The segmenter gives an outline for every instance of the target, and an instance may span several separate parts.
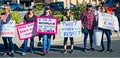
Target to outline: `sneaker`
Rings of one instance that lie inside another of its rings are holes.
[[[43,53],[43,55],[46,55],[46,50],[44,50]]]
[[[71,50],[70,53],[73,53],[74,51],[75,50]]]
[[[47,49],[46,51],[47,55],[49,52]]]
[[[67,53],[67,52],[66,50],[61,53],[65,54]]]
[[[33,49],[31,52],[30,50],[30,53],[34,53]]]
[[[113,52],[113,50],[111,49],[108,50],[105,51],[109,53]]]
[[[3,52],[3,56],[9,55],[9,52],[5,52],[4,54]]]
[[[88,49],[91,51],[95,51],[95,49],[93,48]]]
[[[25,56],[27,54],[23,52],[22,51],[22,56]]]
[[[10,56],[13,57],[16,55],[13,53],[11,53]]]
[[[87,49],[84,49],[83,52],[87,52]]]
[[[105,52],[105,49],[101,49],[100,52]]]

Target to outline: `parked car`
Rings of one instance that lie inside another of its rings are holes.
[[[24,8],[22,4],[12,3],[9,4],[9,5],[11,9],[11,10],[20,11],[24,10]]]
[[[49,8],[52,8],[53,11],[63,11],[64,9],[64,2],[53,2],[55,3],[51,3],[47,5],[51,7]],[[72,9],[75,5],[71,3],[70,4],[70,9]]]

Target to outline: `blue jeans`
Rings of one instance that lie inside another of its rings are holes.
[[[90,48],[93,48],[93,30],[92,30],[85,28],[84,33],[84,49],[86,49],[87,41],[88,35],[89,33],[90,39]]]
[[[45,50],[49,51],[50,50],[51,40],[51,35],[49,34],[45,34],[41,36],[43,37],[43,39],[42,48],[43,46],[43,51],[47,51]]]
[[[27,49],[28,39],[24,40],[22,52],[26,53]],[[32,52],[34,49],[34,38],[31,38],[30,41],[30,51]]]
[[[105,49],[103,39],[104,32],[106,34],[107,38],[107,50],[110,50],[111,46],[111,31],[109,30],[103,29],[102,38],[101,43],[102,49]]]
[[[14,43],[13,45],[12,37],[2,37],[4,44],[5,52],[10,52],[14,51]]]

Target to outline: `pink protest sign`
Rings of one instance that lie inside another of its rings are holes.
[[[49,17],[45,17],[41,16],[43,17],[37,17],[36,20],[36,32],[39,34],[56,34],[57,32],[58,19],[57,18]]]
[[[33,22],[30,23],[22,24],[17,25],[17,31],[19,39],[22,40],[28,39],[36,35],[35,29],[36,31],[35,27],[35,23]]]

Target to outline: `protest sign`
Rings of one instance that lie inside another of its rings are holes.
[[[17,31],[19,39],[22,40],[28,39],[36,35],[35,29],[36,31],[35,27],[35,23],[33,22],[30,23],[22,24],[17,25]]]
[[[10,20],[8,23],[4,24],[4,23],[0,21],[0,37],[14,37],[15,35],[15,21]]]
[[[93,35],[93,41],[96,46],[100,46],[101,44],[102,36],[102,32],[104,31],[96,29],[95,28]]]
[[[39,33],[42,34],[56,34],[57,32],[58,19],[57,18],[47,17],[37,17],[36,22],[37,26],[36,24],[36,28],[38,35]]]
[[[106,29],[113,30],[114,32],[114,30],[118,31],[119,30],[119,26],[117,17],[113,15],[105,13],[99,13],[99,14],[98,27]]]
[[[81,31],[82,33],[81,28],[81,21],[69,21],[65,22],[61,22],[61,26],[60,24],[61,30],[61,37],[76,37],[81,36]]]

